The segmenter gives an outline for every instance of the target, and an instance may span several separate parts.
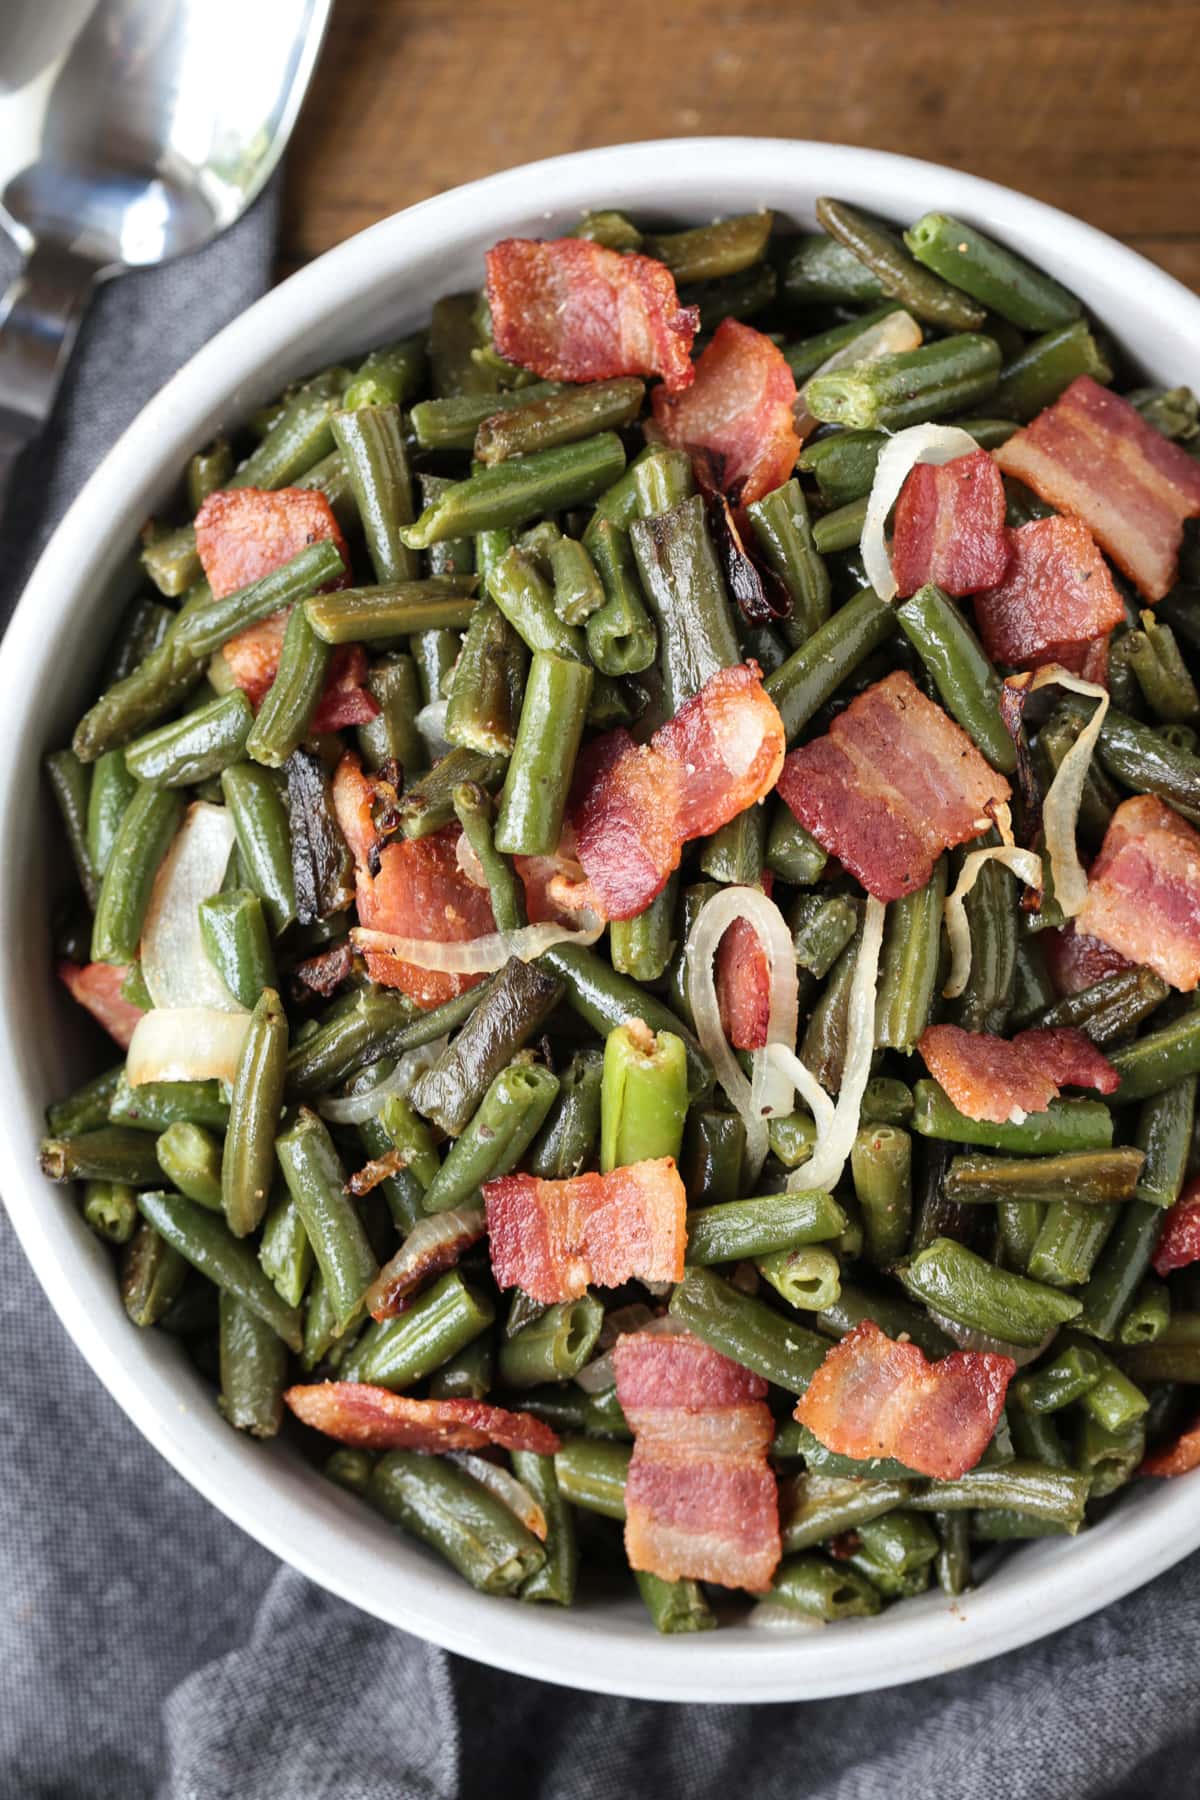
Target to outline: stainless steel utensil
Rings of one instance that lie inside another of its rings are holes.
[[[25,258],[20,272],[0,301],[0,506],[13,462],[46,421],[84,308],[96,281],[198,248],[236,221],[264,185],[287,143],[318,55],[333,0],[3,0],[0,34],[0,218]]]

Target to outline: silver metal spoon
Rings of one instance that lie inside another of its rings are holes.
[[[262,189],[287,143],[318,55],[333,0],[3,0],[0,39],[0,221],[25,257],[22,269],[0,301],[0,507],[15,458],[47,420],[83,312],[96,281],[196,249],[233,223]]]

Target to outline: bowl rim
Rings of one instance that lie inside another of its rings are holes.
[[[293,1494],[279,1461],[238,1439],[216,1416],[191,1415],[176,1370],[151,1354],[121,1354],[111,1320],[80,1306],[76,1283],[89,1252],[86,1229],[56,1205],[30,1154],[28,1106],[0,1108],[0,1189],[19,1241],[66,1330],[120,1407],[187,1481],[252,1537],[314,1582],[394,1626],[500,1669],[590,1691],[674,1701],[784,1701],[863,1692],[961,1668],[1061,1629],[1152,1579],[1200,1544],[1200,1514],[1188,1483],[1169,1483],[1119,1522],[1121,1556],[1111,1557],[1112,1516],[1078,1539],[1026,1547],[1018,1571],[998,1589],[986,1586],[936,1610],[909,1603],[876,1618],[780,1642],[764,1631],[697,1640],[658,1638],[642,1619],[636,1635],[618,1623],[609,1649],[605,1614],[498,1608],[423,1554],[380,1568],[378,1522],[362,1530],[329,1484],[313,1481]],[[0,1066],[8,1088],[29,1086],[10,946],[21,942],[21,894],[12,866],[22,803],[12,772],[37,729],[35,669],[50,673],[50,650],[83,586],[89,551],[113,531],[113,495],[179,463],[216,391],[230,410],[264,358],[264,339],[278,351],[329,320],[346,294],[365,293],[382,268],[399,267],[481,218],[577,207],[590,197],[616,203],[647,184],[702,189],[697,174],[715,159],[770,199],[772,159],[807,157],[827,191],[868,189],[880,210],[901,209],[910,190],[1018,237],[1023,248],[1058,270],[1098,257],[1152,309],[1173,318],[1171,337],[1200,341],[1200,299],[1171,276],[1091,225],[1005,186],[928,161],[840,144],[735,136],[651,140],[576,152],[508,169],[422,201],[354,235],[269,291],[199,350],[142,409],[85,485],[44,549],[5,634],[0,693],[0,885]]]

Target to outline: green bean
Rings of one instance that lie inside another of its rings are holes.
[[[289,1191],[297,1207],[332,1305],[340,1334],[356,1317],[367,1289],[379,1268],[352,1197],[346,1192],[345,1173],[328,1132],[318,1115],[303,1106],[293,1126],[275,1141],[275,1151]],[[227,1211],[232,1209],[228,1180],[225,1189]],[[259,1216],[267,1198],[263,1193]],[[227,1148],[226,1169],[231,1159]]]
[[[1032,1346],[1040,1343],[1049,1330],[1079,1316],[1081,1302],[1029,1278],[999,1269],[963,1245],[943,1236],[922,1250],[897,1272],[907,1293],[962,1325],[1009,1343]]]
[[[141,1328],[158,1324],[179,1295],[188,1274],[188,1260],[148,1223],[142,1220],[124,1249],[120,1269],[120,1284],[123,1306],[132,1323]]]
[[[640,1019],[652,1032],[671,1031],[683,1039],[688,1065],[688,1090],[691,1101],[703,1098],[712,1090],[712,1069],[693,1038],[670,1008],[627,978],[617,974],[592,950],[561,943],[538,958],[540,966],[551,971],[565,984],[567,1002],[599,1035],[606,1036],[612,1029],[633,1019]]]
[[[124,1073],[124,1065],[120,1064],[92,1078],[64,1099],[49,1106],[46,1112],[47,1128],[52,1138],[70,1137],[100,1128],[109,1122],[109,1107]]]
[[[189,509],[193,515],[198,511],[210,494],[227,486],[234,469],[232,452],[225,438],[217,438],[209,446],[193,455],[189,461],[187,473],[187,493]]]
[[[1200,1072],[1200,1011],[1191,1010],[1163,1027],[1111,1052],[1109,1059],[1120,1075],[1120,1086],[1111,1098],[1114,1105],[1146,1100]]]
[[[507,853],[535,856],[552,854],[557,848],[594,678],[591,668],[577,661],[538,650],[532,658],[517,733],[500,803],[495,835],[497,847]]]
[[[1158,1203],[1134,1200],[1125,1207],[1082,1293],[1082,1311],[1076,1322],[1077,1328],[1102,1339],[1113,1339],[1149,1266],[1162,1229],[1164,1211]]]
[[[912,1128],[923,1136],[1031,1155],[1110,1148],[1112,1139],[1112,1114],[1104,1103],[1091,1100],[1052,1100],[1047,1110],[1029,1115],[1022,1124],[976,1121],[959,1112],[936,1082],[922,1079],[915,1084]]]
[[[178,795],[141,784],[127,807],[114,839],[108,868],[101,883],[92,934],[92,958],[96,961],[126,964],[135,961],[155,874],[177,831],[184,807]]]
[[[445,736],[450,743],[489,755],[512,755],[516,739],[528,664],[526,647],[511,624],[489,600],[475,607],[453,678],[445,721]]]
[[[466,577],[475,572],[475,538],[465,532],[461,535],[452,535],[430,547],[426,553],[430,575],[437,577]],[[423,508],[427,508],[436,504],[456,485],[447,478],[423,472],[418,477]]]
[[[174,610],[145,596],[140,596],[131,602],[124,612],[103,677],[105,687],[111,686],[129,675],[149,654],[163,643],[175,616]]]
[[[612,920],[609,929],[610,955],[614,970],[639,982],[658,981],[666,971],[676,950],[674,927],[678,889],[678,876],[672,875],[663,889],[640,914],[629,920]]]
[[[563,622],[573,626],[583,625],[606,604],[606,590],[588,549],[577,538],[559,536],[550,550],[550,564],[554,587],[554,607]]]
[[[823,515],[816,520],[813,529],[815,549],[823,555],[858,549],[866,521],[868,500],[864,497]]]
[[[424,1197],[425,1212],[432,1213],[469,1203],[484,1182],[496,1179],[514,1168],[540,1128],[557,1093],[559,1082],[549,1070],[520,1060],[503,1069],[491,1083],[477,1111],[451,1149]]]
[[[1056,1522],[1073,1534],[1081,1525],[1090,1485],[1088,1479],[1073,1472],[1018,1460],[1001,1467],[978,1467],[955,1480],[931,1481],[912,1495],[906,1503],[913,1510],[935,1512],[994,1507],[1010,1508],[1038,1519]]]
[[[400,529],[413,521],[414,513],[412,482],[398,405],[385,403],[353,406],[348,399],[348,409],[333,414],[331,432],[343,459],[377,583],[388,584],[415,580],[419,573],[419,556],[400,541]]]
[[[795,342],[783,342],[782,352],[799,387],[833,356],[853,343],[869,328],[900,308],[897,301],[889,300],[870,311],[856,315],[848,321]],[[832,246],[831,240],[815,240],[840,250],[840,246]]]
[[[802,1394],[825,1355],[826,1341],[761,1302],[744,1294],[708,1270],[691,1266],[671,1296],[668,1311],[703,1341],[787,1391]]]
[[[480,316],[479,296],[471,292],[442,296],[432,307],[428,346],[431,388],[435,396],[491,394],[498,384],[496,371],[475,362],[473,352],[490,334],[490,324]]]
[[[825,1477],[807,1473],[794,1483],[782,1527],[784,1554],[814,1547],[883,1515],[904,1504],[913,1488],[909,1480],[882,1481]]]
[[[259,580],[224,596],[211,598],[178,614],[169,642],[175,654],[197,660],[207,659],[232,637],[249,626],[303,600],[330,581],[342,578],[346,574],[341,554],[333,540],[322,539],[310,544]]]
[[[1129,632],[1125,639],[1126,653],[1149,710],[1157,719],[1171,723],[1196,723],[1200,716],[1200,694],[1184,661],[1171,626],[1157,620],[1150,610],[1142,612],[1142,629]]]
[[[155,1147],[157,1160],[163,1173],[174,1188],[210,1211],[220,1212],[222,1207],[221,1188],[221,1145],[211,1133],[201,1126],[179,1120],[170,1125],[158,1136]]]
[[[1124,396],[1155,429],[1171,440],[1194,440],[1200,425],[1200,407],[1192,390],[1185,386],[1169,389],[1151,386],[1130,391]]]
[[[796,819],[785,804],[778,802],[772,815],[765,846],[765,865],[783,880],[793,885],[810,886],[819,878],[828,860],[826,851]]]
[[[907,1125],[912,1116],[913,1106],[912,1090],[902,1081],[892,1077],[872,1077],[868,1082],[863,1097],[861,1116],[864,1123],[873,1124]]]
[[[884,289],[877,275],[849,249],[835,238],[821,233],[801,235],[790,241],[786,258],[781,264],[780,277],[784,297],[795,306],[804,307],[823,304],[844,305],[872,305],[883,299]]]
[[[741,813],[705,841],[701,854],[700,865],[705,875],[718,882],[746,886],[761,886],[765,857],[766,817],[761,808],[751,806]]]
[[[946,1180],[947,1196],[957,1202],[1050,1203],[1065,1201],[1106,1206],[1133,1199],[1143,1165],[1143,1152],[1130,1146],[1104,1151],[1069,1152],[1045,1157],[1011,1157],[978,1155],[956,1156],[951,1163]]]
[[[277,768],[285,764],[309,730],[326,681],[332,649],[315,633],[305,608],[296,606],[288,617],[276,676],[261,705],[246,742],[246,750],[255,762]]]
[[[190,652],[167,640],[151,651],[135,669],[106,689],[77,725],[72,741],[74,753],[83,763],[91,763],[107,751],[121,747],[141,731],[181,705],[203,677],[203,664]]]
[[[403,771],[421,768],[427,759],[425,745],[416,726],[416,718],[421,705],[416,663],[410,655],[392,654],[372,665],[367,676],[366,687],[380,709],[378,716],[357,728],[357,742],[364,765],[368,770],[378,770],[391,761]]]
[[[469,1398],[479,1400],[487,1395],[494,1384],[494,1345],[490,1332],[484,1332],[436,1370],[430,1379],[429,1394],[432,1399]]]
[[[842,952],[830,973],[828,981],[811,1010],[799,1051],[800,1058],[827,1092],[840,1092],[847,1046],[850,992],[858,959],[858,941],[852,940]]]
[[[455,1356],[494,1322],[494,1309],[490,1299],[467,1286],[458,1270],[451,1270],[424,1289],[403,1313],[379,1323],[371,1323],[352,1351],[342,1376],[401,1391],[431,1374]]]
[[[475,782],[490,792],[499,786],[506,772],[507,758],[457,747],[439,761],[433,769],[405,790],[398,803],[400,826],[405,838],[421,838],[439,830],[454,818],[453,794],[464,782]]]
[[[988,308],[1027,331],[1043,331],[1079,318],[1081,304],[1060,284],[1010,250],[947,214],[930,212],[904,233],[904,242],[917,260]]]
[[[591,437],[598,432],[617,431],[631,424],[641,410],[645,390],[643,381],[626,377],[559,390],[536,400],[528,400],[530,389],[520,390],[528,403],[496,412],[481,421],[474,439],[475,460],[489,466]]]
[[[962,412],[985,398],[992,398],[997,412],[1020,416],[995,393],[1002,360],[998,345],[989,337],[963,332],[954,336],[812,377],[805,388],[805,406],[815,419],[856,429],[895,431],[926,420]]]
[[[603,1059],[599,1050],[590,1047],[576,1052],[560,1079],[559,1093],[540,1133],[533,1143],[527,1160],[529,1172],[542,1179],[563,1180],[579,1174],[593,1160],[599,1137]]]
[[[703,1266],[761,1256],[839,1237],[846,1227],[846,1215],[831,1195],[818,1190],[739,1200],[690,1209],[687,1222],[688,1238],[686,1258],[688,1265]]]
[[[851,1151],[851,1166],[855,1191],[863,1216],[866,1258],[878,1266],[886,1266],[899,1259],[910,1237],[912,1210],[912,1142],[907,1132],[888,1125],[860,1126]]]
[[[175,788],[196,785],[241,759],[255,717],[246,695],[238,688],[228,694],[202,706],[179,719],[154,730],[131,743],[125,752],[126,765],[133,780],[157,787]]]
[[[968,332],[978,329],[984,321],[984,309],[912,259],[898,234],[841,201],[830,198],[820,198],[816,206],[818,222],[874,275],[883,293],[900,301],[915,318],[952,332]]]
[[[606,431],[586,440],[516,458],[482,471],[448,488],[413,524],[400,532],[403,543],[421,550],[446,539],[490,529],[519,526],[542,515],[578,506],[597,498],[623,470],[626,456],[618,436]]]
[[[513,390],[492,390],[420,401],[411,410],[411,421],[418,445],[425,450],[471,450],[481,427],[487,422],[497,421],[506,411],[519,411],[566,392],[563,383],[536,382]]]
[[[511,958],[481,998],[476,990],[476,1003],[464,1028],[434,1066],[417,1079],[411,1094],[416,1108],[451,1136],[462,1135],[494,1081],[513,1065],[514,1056],[536,1035],[561,997],[561,984],[540,965]]]
[[[88,1181],[85,1186],[82,1210],[83,1220],[96,1235],[113,1244],[124,1245],[131,1239],[138,1224],[136,1189],[126,1184],[103,1181]]]
[[[713,1629],[717,1622],[709,1607],[700,1584],[692,1579],[666,1580],[647,1571],[635,1570],[635,1577],[640,1593],[656,1629],[665,1636]]]
[[[1187,1170],[1193,1135],[1197,1081],[1192,1075],[1145,1100],[1139,1109],[1136,1128],[1136,1144],[1145,1157],[1136,1186],[1137,1199],[1169,1208],[1179,1198]]]
[[[261,1438],[276,1436],[283,1418],[283,1389],[286,1378],[287,1348],[275,1331],[231,1292],[222,1289],[219,1302],[220,1409],[223,1417],[235,1428]]]
[[[501,1343],[498,1361],[499,1382],[504,1387],[520,1389],[544,1383],[571,1380],[589,1359],[595,1347],[603,1321],[603,1308],[593,1296],[586,1294],[577,1299],[549,1307],[537,1318]]]
[[[755,1268],[791,1306],[801,1311],[820,1312],[836,1301],[840,1293],[840,1264],[834,1251],[821,1246],[805,1246],[792,1250],[782,1250],[755,1257]]]
[[[735,216],[710,224],[673,233],[650,236],[644,244],[645,254],[663,263],[672,271],[677,283],[711,280],[737,273],[760,260],[765,254],[774,216],[769,210]]]
[[[259,1249],[260,1264],[286,1304],[296,1307],[300,1305],[313,1270],[314,1258],[298,1207],[286,1188],[276,1194],[265,1219]]]
[[[240,861],[250,887],[257,893],[264,907],[271,930],[278,936],[296,916],[296,899],[290,827],[284,798],[277,779],[267,770],[246,762],[225,770],[221,777],[222,792],[234,825]]]
[[[1069,1346],[1051,1361],[1020,1377],[1013,1385],[1012,1394],[1018,1406],[1026,1413],[1047,1414],[1056,1412],[1080,1400],[1092,1390],[1100,1379],[1101,1369],[1099,1357],[1089,1346],[1076,1344]]]
[[[349,1492],[361,1497],[365,1495],[374,1464],[374,1457],[368,1452],[341,1446],[322,1463],[321,1472],[328,1479]]]
[[[994,767],[1009,775],[1016,769],[1016,748],[999,714],[1001,683],[975,635],[958,610],[940,589],[930,582],[897,609],[897,621],[921,657],[946,707]]]
[[[642,598],[630,543],[626,532],[598,513],[585,534],[584,544],[591,557],[604,592],[604,603],[586,620],[586,640],[589,657],[603,674],[616,677],[641,673],[653,663],[657,650],[657,633]]]
[[[932,1526],[920,1515],[902,1509],[865,1522],[858,1529],[863,1556],[880,1570],[886,1570],[894,1576],[906,1576],[925,1569],[933,1563],[938,1553],[938,1537]],[[864,1568],[866,1563],[855,1562],[855,1567]]]
[[[634,521],[629,536],[658,630],[665,710],[672,716],[714,673],[739,661],[739,650],[724,582],[707,528],[702,498],[695,495],[656,517]]]
[[[573,1604],[576,1586],[578,1558],[573,1513],[560,1490],[553,1457],[515,1449],[511,1454],[513,1472],[531,1493],[542,1510],[547,1522],[547,1535],[544,1546],[546,1560],[543,1566],[528,1577],[519,1590],[523,1601],[545,1601],[566,1606]]]
[[[1116,1491],[1136,1474],[1145,1454],[1147,1433],[1141,1420],[1134,1420],[1115,1430],[1108,1429],[1091,1417],[1085,1417],[1081,1422],[1075,1449],[1076,1464],[1082,1473],[1090,1477],[1092,1500],[1099,1500]]]
[[[1121,1322],[1117,1336],[1122,1345],[1129,1347],[1156,1341],[1168,1330],[1171,1314],[1170,1293],[1165,1282],[1149,1274],[1140,1285]]]
[[[861,1573],[844,1562],[833,1563],[817,1555],[788,1556],[778,1567],[773,1578],[769,1597],[772,1601],[817,1621],[830,1622],[847,1618],[872,1616],[880,1610],[882,1599],[876,1587]]]
[[[137,789],[138,779],[126,766],[125,753],[119,749],[105,752],[92,766],[90,790],[87,799],[87,824],[86,847],[91,870],[96,878],[102,877],[108,868],[120,823]],[[88,896],[94,906],[98,883]],[[72,756],[71,752],[62,752],[60,756]]]
[[[1106,1432],[1121,1433],[1147,1413],[1149,1405],[1147,1397],[1123,1369],[1100,1351],[1091,1350],[1098,1366],[1098,1378],[1082,1397],[1084,1412]]]
[[[335,645],[346,643],[384,641],[430,630],[466,628],[476,609],[474,594],[477,583],[473,575],[442,575],[423,580],[410,578],[375,587],[347,588],[319,595],[306,602],[304,609],[314,632],[325,643]]]
[[[266,1210],[274,1177],[276,1135],[282,1108],[287,1068],[288,1021],[275,989],[264,988],[254,1007],[239,1058],[232,1094],[229,1125],[222,1165],[222,1203],[227,1222],[235,1237],[244,1237],[259,1226]],[[297,1200],[303,1211],[306,1202]]]
[[[457,1464],[413,1452],[393,1451],[384,1455],[374,1467],[365,1493],[370,1506],[438,1552],[479,1591],[490,1594],[514,1594],[544,1566],[545,1553],[540,1543],[505,1505]]]
[[[831,586],[828,570],[815,548],[807,505],[799,482],[794,477],[746,508],[763,558],[787,590],[792,603],[791,617],[782,622],[782,631],[793,649],[803,644],[829,617]]]
[[[636,251],[642,249],[643,235],[624,214],[614,210],[587,211],[579,223],[568,235],[598,242],[611,249],[623,251]]]
[[[1067,996],[1035,1017],[1038,1027],[1077,1026],[1095,1043],[1102,1044],[1127,1036],[1168,996],[1169,988],[1152,970],[1141,967],[1117,972],[1073,995]]]
[[[229,990],[245,1009],[253,1009],[264,990],[277,986],[274,961],[263,904],[256,893],[248,889],[238,888],[212,896],[200,902],[198,910],[202,940],[209,959]]]
[[[100,878],[105,870],[96,852],[111,848],[112,835],[129,799],[128,787],[123,780],[120,809],[101,843],[89,828],[93,809],[94,775],[73,749],[63,749],[46,757],[43,766],[60,811],[67,841],[80,883],[89,906],[94,910],[100,891]]]
[[[1054,402],[1075,378],[1086,374],[1104,385],[1112,381],[1112,371],[1084,319],[1050,329],[1028,345],[1000,371],[999,383],[989,402],[997,414],[1025,422]]]
[[[866,589],[845,604],[775,671],[763,685],[780,712],[789,742],[795,739],[867,656],[882,645],[895,629],[895,611]]]
[[[146,1082],[132,1087],[122,1072],[111,1097],[108,1116],[112,1123],[158,1134],[179,1120],[223,1131],[228,1123],[229,1107],[217,1080]]]
[[[663,447],[652,447],[649,455],[639,461],[633,470],[634,485],[638,499],[638,515],[642,520],[658,516],[696,494],[696,485],[690,457],[685,451]]]
[[[624,1491],[632,1447],[622,1443],[607,1443],[579,1437],[567,1437],[555,1456],[555,1469],[560,1491],[572,1504],[607,1517],[623,1520],[625,1516]]]
[[[1179,1326],[1185,1322],[1175,1317],[1164,1336],[1156,1341],[1120,1351],[1120,1363],[1124,1372],[1135,1381],[1146,1383],[1165,1382],[1191,1386],[1200,1384],[1200,1346],[1190,1332],[1187,1337],[1176,1337]]]
[[[931,880],[923,887],[888,906],[876,1001],[875,1045],[897,1049],[909,1055],[930,1021],[937,985],[943,911],[947,882],[947,864],[943,856],[935,866]]]
[[[601,1096],[600,1168],[603,1172],[658,1157],[679,1158],[688,1103],[686,1054],[683,1041],[675,1032],[653,1032],[638,1019],[615,1027],[605,1040]]]
[[[372,408],[405,404],[420,390],[426,369],[428,340],[426,333],[418,333],[371,351],[358,368],[343,395],[344,406],[349,409]]]
[[[680,1170],[690,1201],[702,1206],[736,1200],[740,1191],[746,1141],[745,1125],[737,1114],[693,1106],[687,1118]]]
[[[220,1287],[236,1296],[298,1354],[302,1346],[300,1318],[295,1308],[286,1306],[261,1268],[252,1249],[234,1238],[221,1219],[180,1195],[153,1193],[140,1195],[139,1205],[146,1221],[191,1264]]]

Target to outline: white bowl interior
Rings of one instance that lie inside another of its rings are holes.
[[[210,1390],[167,1337],[128,1326],[108,1256],[64,1195],[38,1176],[34,1153],[44,1106],[97,1064],[97,1043],[50,975],[48,909],[35,898],[54,891],[56,850],[37,766],[44,751],[64,741],[93,692],[111,630],[132,583],[130,549],[141,523],[171,492],[189,452],[299,374],[419,326],[437,295],[479,284],[483,251],[502,235],[554,235],[589,205],[618,204],[638,214],[698,220],[767,205],[801,226],[811,224],[815,196],[832,192],[905,222],[932,208],[962,214],[1064,280],[1118,336],[1151,378],[1200,386],[1200,299],[1112,239],[1040,203],[952,170],[871,151],[797,141],[721,139],[647,143],[587,152],[508,172],[444,195],[374,227],[290,279],[219,335],[157,396],[112,450],[54,536],[23,598],[0,654],[0,1062],[7,1104],[0,1114],[0,1189],[23,1245],[65,1326],[116,1399],[173,1466],[247,1531],[306,1575],[381,1618],[461,1653],[521,1673],[588,1689],[670,1700],[784,1700],[860,1691],[952,1669],[1027,1642],[1078,1618],[1156,1575],[1200,1542],[1195,1481],[1138,1485],[1099,1527],[1074,1540],[1045,1540],[1008,1557],[980,1589],[952,1602],[931,1593],[869,1620],[784,1638],[733,1624],[714,1637],[657,1638],[636,1599],[592,1599],[573,1611],[525,1608],[477,1596],[435,1558],[319,1477],[289,1445],[247,1443],[219,1420]]]

